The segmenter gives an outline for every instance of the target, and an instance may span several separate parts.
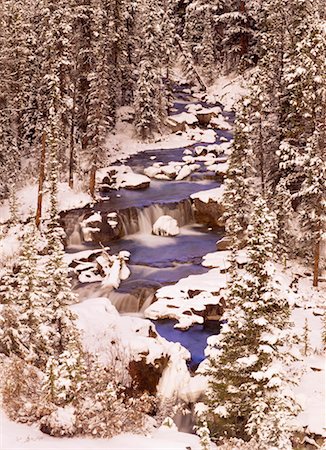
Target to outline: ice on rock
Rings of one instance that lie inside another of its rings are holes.
[[[177,221],[170,216],[166,215],[162,216],[154,223],[153,228],[153,234],[160,236],[175,236],[179,234],[180,230]]]

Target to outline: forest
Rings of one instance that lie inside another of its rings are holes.
[[[0,368],[1,449],[69,449],[104,449],[279,450],[323,448],[326,444],[325,402],[326,292],[326,0],[5,0],[0,2]]]

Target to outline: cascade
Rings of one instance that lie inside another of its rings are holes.
[[[76,223],[73,229],[73,232],[69,235],[68,240],[67,242],[68,246],[78,246],[82,245],[82,241],[80,231],[80,227],[79,223]]]
[[[124,235],[129,235],[138,232],[149,234],[152,232],[152,227],[159,217],[164,215],[168,215],[177,220],[179,226],[184,226],[194,222],[194,214],[191,202],[188,198],[178,203],[168,204],[155,204],[142,208],[131,208],[120,212],[120,217],[122,221]]]

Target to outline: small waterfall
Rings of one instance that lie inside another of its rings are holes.
[[[107,296],[120,314],[124,314],[131,313],[129,314],[138,313],[144,313],[145,309],[153,302],[154,297],[154,293],[152,288],[148,288],[144,287],[134,292],[129,293],[113,291]]]
[[[68,240],[68,246],[78,246],[82,245],[82,241],[80,233],[80,227],[79,223],[76,223],[74,227],[73,232],[69,235]]]
[[[178,203],[166,204],[155,204],[141,209],[137,208],[131,208],[120,212],[120,218],[122,222],[124,235],[129,235],[138,232],[149,234],[152,232],[152,228],[157,219],[163,215],[168,215],[175,219],[180,227],[187,225],[194,222],[194,213],[191,202],[188,198]]]

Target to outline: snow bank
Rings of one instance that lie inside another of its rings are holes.
[[[112,450],[185,450],[190,448],[193,450],[201,450],[198,436],[192,434],[182,433],[167,427],[162,427],[158,429],[153,429],[152,433],[145,436],[129,434],[122,434],[110,439],[96,439],[92,437],[84,438],[57,438],[44,434],[35,427],[17,423],[10,421],[3,412],[1,415],[1,427],[4,432],[1,437],[1,448],[8,450],[28,449],[57,450],[92,450],[97,449]],[[211,450],[217,448],[212,445]]]
[[[206,101],[212,103],[221,102],[224,106],[226,110],[230,111],[238,100],[247,92],[245,85],[246,84],[244,79],[241,75],[233,74],[229,74],[231,75],[219,77],[214,84],[209,87],[207,93],[206,97]]]
[[[169,358],[168,366],[163,373],[158,387],[159,393],[164,397],[172,396],[181,389],[185,390],[191,379],[186,363],[190,356],[190,352],[178,343],[170,342],[159,336],[156,332],[155,326],[148,320],[136,317],[121,316],[107,298],[93,298],[70,307],[78,315],[77,324],[82,332],[83,343],[86,351],[97,355],[104,364],[111,364],[125,372],[125,368],[130,361],[138,361],[145,358],[147,364],[153,364],[164,356]]]
[[[66,211],[70,209],[79,208],[93,202],[92,198],[89,194],[71,189],[67,183],[58,183],[58,207],[59,211]],[[37,203],[38,191],[38,186],[30,184],[19,190],[16,193],[18,201],[18,214],[20,219],[24,221],[29,217],[35,216]],[[10,217],[9,206],[8,200],[5,200],[0,207],[0,223],[4,223],[8,221]],[[49,193],[45,190],[43,198],[43,202],[42,217],[47,218],[50,205],[50,198]]]

